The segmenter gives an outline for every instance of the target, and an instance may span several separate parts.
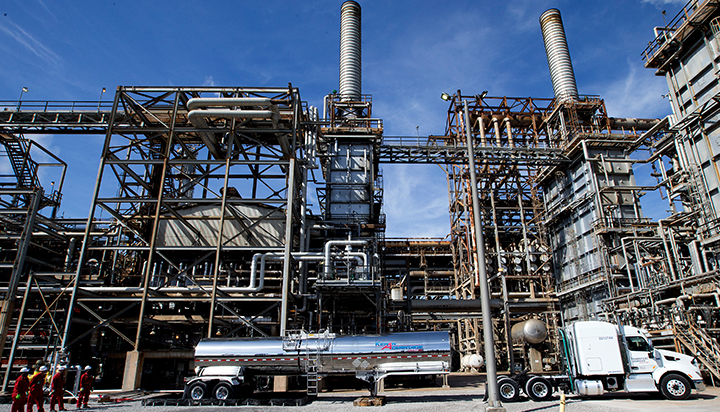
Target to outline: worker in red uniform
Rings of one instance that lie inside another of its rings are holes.
[[[34,375],[30,378],[28,399],[26,408],[27,412],[32,412],[34,404],[38,406],[38,412],[44,412],[43,403],[44,405],[44,397],[43,388],[45,383],[46,373],[48,369],[46,365],[42,365]]]
[[[89,372],[93,369],[89,365],[84,368],[84,372],[80,379],[80,386],[77,403],[77,408],[88,407],[89,394],[92,391],[95,379],[93,375]]]
[[[14,387],[12,394],[12,401],[11,412],[23,412],[27,401],[27,395],[29,387],[29,381],[28,376],[29,370],[27,367],[23,367],[20,372],[20,376],[16,379]]]
[[[57,369],[57,373],[53,377],[51,383],[51,389],[50,410],[55,412],[55,404],[57,404],[60,411],[65,410],[63,397],[65,388],[65,372],[66,366],[60,365]]]

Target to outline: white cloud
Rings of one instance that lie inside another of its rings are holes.
[[[664,5],[685,5],[687,2],[687,0],[642,0],[643,3],[646,3],[651,4],[657,7],[660,7]]]
[[[214,80],[213,76],[206,76],[204,81],[203,86],[215,86],[217,85]]]
[[[448,197],[445,173],[436,165],[397,164],[399,165],[383,165],[384,179],[384,209],[388,228],[386,237],[433,237],[444,238],[449,232],[450,221],[448,213]]]
[[[661,97],[668,92],[667,84],[664,78],[653,75],[652,71],[643,68],[639,64],[628,59],[628,67],[624,77],[618,79],[612,83],[593,88],[593,90],[600,90],[610,116],[617,117],[663,117],[671,112],[668,100]]]
[[[2,24],[0,24],[0,30],[11,37],[21,45],[28,50],[44,61],[49,65],[57,65],[61,60],[59,56],[23,29],[8,19],[4,19]]]

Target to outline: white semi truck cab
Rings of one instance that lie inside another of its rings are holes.
[[[551,397],[553,389],[564,387],[581,396],[592,395],[600,395],[606,392],[619,391],[649,393],[660,391],[666,398],[675,400],[686,399],[694,389],[700,391],[705,390],[697,360],[690,356],[666,350],[654,349],[647,336],[642,330],[631,326],[615,325],[607,322],[595,321],[580,321],[560,329],[562,349],[568,374],[562,376],[520,375],[498,379],[499,392],[503,400],[508,401],[518,400],[520,387],[532,400],[545,400]]]
[[[690,394],[692,389],[705,390],[697,361],[693,357],[670,351],[654,349],[644,332],[632,326],[620,326],[605,322],[593,321],[585,321],[572,324],[564,329],[565,334],[564,338],[571,388],[580,395],[597,395],[606,391],[625,390],[629,392],[662,392],[664,396],[670,399],[686,399]]]

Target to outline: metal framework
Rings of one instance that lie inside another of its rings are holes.
[[[53,315],[53,339],[44,350],[66,356],[72,351],[98,357],[105,351],[174,350],[174,357],[184,358],[200,336],[247,335],[276,335],[282,333],[288,320],[288,297],[294,278],[293,252],[300,252],[304,245],[301,212],[306,199],[305,187],[307,110],[294,87],[280,88],[159,88],[119,87],[110,112],[51,112],[56,106],[46,103],[40,113],[24,111],[5,113],[5,132],[105,132],[105,141],[90,215],[81,230],[62,238],[66,263],[33,271],[32,280],[22,273],[19,280],[27,279],[26,294],[31,290],[45,296],[49,309],[62,311]],[[19,330],[29,321],[23,308],[17,315]],[[125,366],[108,362],[105,367],[121,370]],[[86,335],[93,335],[96,340],[87,347]],[[256,253],[264,256],[260,267]],[[106,329],[116,337],[105,336]],[[10,300],[21,297],[10,293]]]
[[[503,320],[494,323],[497,357],[508,370],[521,369],[528,365],[516,365],[510,329],[512,323],[522,321],[527,314],[535,313],[551,326],[558,325],[557,303],[553,294],[550,249],[540,223],[543,204],[538,192],[536,178],[540,165],[556,165],[562,157],[556,151],[543,119],[551,110],[552,99],[545,99],[467,96],[458,91],[452,98],[448,114],[446,133],[448,137],[437,143],[463,147],[466,137],[466,124],[470,125],[473,140],[479,146],[477,164],[478,188],[485,243],[479,246],[475,239],[472,215],[471,188],[466,165],[449,165],[446,169],[450,190],[451,236],[455,270],[455,279],[452,297],[459,300],[474,300],[478,298],[479,285],[474,268],[479,264],[486,265],[490,284],[491,296],[500,299],[502,305],[497,309]],[[463,354],[479,354],[481,336],[479,318],[458,319],[459,351]],[[532,162],[517,161],[513,155],[517,151],[520,160],[523,153],[533,152],[543,154]],[[486,262],[477,262],[475,258],[476,247],[485,247]],[[485,157],[483,153],[510,154],[502,158]],[[466,119],[463,112],[467,101],[470,119]]]

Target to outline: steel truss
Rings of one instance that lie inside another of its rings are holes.
[[[557,324],[557,308],[552,286],[552,271],[549,246],[540,223],[543,206],[539,193],[536,179],[540,166],[548,166],[561,163],[558,159],[566,160],[557,152],[543,120],[552,110],[552,100],[547,99],[465,96],[459,92],[451,98],[446,129],[447,138],[437,141],[438,145],[465,146],[466,121],[470,126],[473,140],[479,148],[477,177],[485,245],[476,245],[472,215],[471,191],[467,165],[456,164],[446,167],[450,190],[451,238],[455,265],[455,281],[452,297],[459,300],[476,300],[479,296],[479,284],[476,274],[475,247],[485,247],[487,273],[490,280],[491,296],[502,301],[499,311],[504,319],[494,324],[497,356],[507,370],[524,366],[516,356],[510,336],[510,324],[522,321],[532,312],[550,325]],[[459,349],[462,354],[481,353],[481,326],[478,318],[458,319]],[[523,156],[512,156],[516,153],[542,153],[543,157],[530,162],[520,160]],[[497,153],[508,152],[509,157],[490,159],[482,157],[482,153]],[[468,105],[470,118],[465,120],[464,105]],[[555,342],[551,339],[549,345],[553,353]],[[517,351],[524,355],[520,346]]]
[[[306,121],[307,108],[294,87],[280,88],[165,88],[119,87],[109,112],[106,103],[92,111],[82,104],[34,105],[25,102],[22,110],[1,113],[0,130],[4,133],[105,133],[105,140],[90,215],[83,226],[59,228],[73,234],[62,238],[66,264],[44,267],[24,289],[57,308],[50,349],[66,357],[72,350],[74,361],[88,362],[91,357],[107,358],[107,376],[123,377],[123,360],[113,361],[107,352],[173,350],[177,358],[188,357],[195,342],[203,336],[281,335],[288,320],[291,290],[298,290],[293,253],[304,250],[306,230],[301,230],[306,196],[306,134],[313,126]],[[15,317],[31,313],[24,307]]]

